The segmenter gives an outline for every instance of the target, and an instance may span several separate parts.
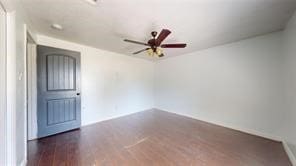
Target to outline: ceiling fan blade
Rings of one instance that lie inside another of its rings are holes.
[[[162,42],[162,41],[166,39],[167,37],[171,32],[171,31],[167,29],[163,29],[158,36],[156,40],[156,46],[159,46]]]
[[[163,44],[162,43],[161,48],[185,48],[187,44],[180,43],[178,44]]]
[[[151,46],[149,44],[142,42],[135,41],[127,39],[124,39],[125,42],[130,42],[131,43],[143,45],[147,46]]]
[[[144,49],[143,49],[133,53],[134,54],[138,54],[149,49],[150,48],[146,48]]]

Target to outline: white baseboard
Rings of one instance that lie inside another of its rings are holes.
[[[296,155],[295,157],[288,145],[287,142],[283,141],[282,142],[282,143],[287,154],[293,166],[296,166]]]
[[[282,142],[282,138],[278,136],[273,135],[259,131],[258,131],[251,129],[244,128],[239,126],[235,126],[231,124],[228,124],[224,122],[213,121],[213,120],[197,117],[191,115],[179,113],[177,112],[168,111],[161,109],[155,108],[155,110],[158,110],[167,112],[172,113],[183,116],[194,119],[209,123],[220,126],[231,129],[235,130],[249,134],[261,137],[275,141],[280,142]]]
[[[27,161],[26,157],[21,163],[20,166],[26,166],[27,162]]]
[[[109,117],[102,119],[90,122],[82,123],[81,127],[92,125],[97,123],[106,121],[122,117],[130,115],[137,113],[147,111],[155,109],[153,108],[149,109],[133,112],[128,113],[124,114],[121,114],[114,116]]]

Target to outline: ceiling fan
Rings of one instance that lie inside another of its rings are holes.
[[[148,46],[148,48],[143,49],[133,53],[134,54],[138,54],[146,50],[149,56],[154,56],[163,57],[164,55],[162,49],[159,48],[185,48],[186,46],[187,45],[183,43],[169,44],[162,44],[162,43],[167,37],[171,32],[171,31],[167,29],[163,29],[157,37],[157,34],[159,34],[155,31],[151,32],[152,38],[147,43],[143,42],[136,41],[127,39],[124,39],[125,42],[128,42],[141,45]]]

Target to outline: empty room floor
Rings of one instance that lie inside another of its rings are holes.
[[[28,165],[56,165],[60,166],[65,165],[81,165],[85,166],[102,165],[124,165],[129,166],[133,165],[137,166],[142,165],[194,165],[221,166],[219,165],[232,166],[290,166],[291,164],[285,152],[281,143],[211,124],[179,115],[157,110],[149,110],[83,127],[79,130],[75,130],[33,141],[28,142]]]

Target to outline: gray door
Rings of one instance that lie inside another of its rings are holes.
[[[72,51],[37,45],[37,65],[38,95],[38,108],[37,112],[38,130],[38,138],[51,135],[70,130],[80,127],[81,123],[81,99],[80,95],[81,91],[80,86],[80,53]]]

